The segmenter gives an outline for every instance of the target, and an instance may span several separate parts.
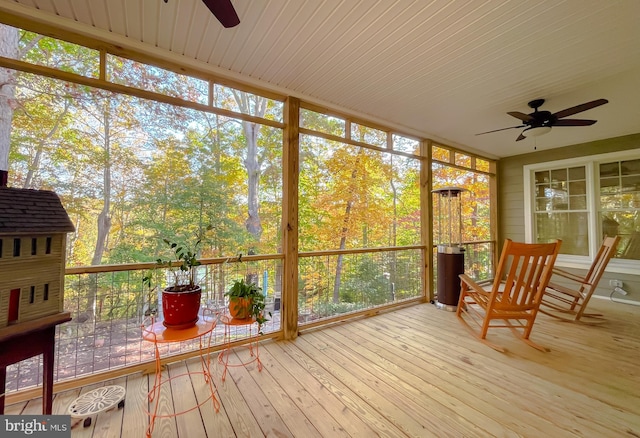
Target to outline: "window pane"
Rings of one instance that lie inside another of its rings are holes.
[[[60,40],[25,31],[19,31],[20,33],[18,54],[22,56],[21,60],[31,63],[81,75],[86,77],[99,78],[99,53],[98,51]],[[15,59],[19,59],[16,55]]]
[[[586,196],[570,196],[569,199],[569,209],[572,210],[586,210],[587,206]]]
[[[550,179],[549,171],[544,170],[546,171],[535,172],[535,180],[536,184],[545,183],[549,183]]]
[[[622,161],[620,167],[622,176],[623,175],[639,175],[640,173],[640,160],[629,160],[625,161]]]
[[[387,132],[365,126],[360,124],[352,123],[351,126],[351,139],[360,142],[365,143],[376,146],[386,148],[387,146]]]
[[[414,245],[420,242],[420,159],[400,157],[387,152],[381,152],[307,135],[301,135],[300,189],[299,202],[300,219],[299,246],[302,251]]]
[[[603,177],[611,177],[620,175],[619,170],[619,165],[618,161],[613,163],[606,163],[600,164],[600,176]]]
[[[639,174],[634,176],[623,176],[621,179],[621,191],[626,193],[633,192],[640,190],[640,178]]]
[[[488,161],[477,158],[476,159],[476,169],[480,171],[490,172],[490,164]]]
[[[626,211],[606,212],[601,215],[603,237],[609,236],[620,235],[620,240],[616,257],[631,259],[640,260],[640,211],[636,209],[630,209]]]
[[[460,153],[456,152],[455,155],[455,163],[456,165],[465,167],[470,168],[471,166],[471,157],[467,155]]]
[[[405,152],[420,155],[420,141],[394,134],[393,136],[393,149],[397,151]]]
[[[282,130],[258,124],[251,126],[256,134],[255,143],[249,146],[243,123],[235,119],[135,97],[69,84],[42,76],[17,73],[16,99],[21,104],[13,116],[10,173],[11,182],[14,186],[53,189],[61,198],[69,215],[74,218],[78,232],[72,242],[68,265],[91,265],[96,236],[96,219],[107,200],[112,212],[107,247],[101,255],[101,263],[134,263],[157,260],[158,240],[164,237],[188,239],[209,223],[214,226],[201,247],[203,257],[224,256],[253,251],[258,254],[277,253],[281,239],[282,147]],[[110,185],[105,186],[106,174],[109,178]],[[253,218],[249,228],[247,217]]]
[[[550,185],[548,184],[540,184],[536,186],[536,197],[539,198],[545,198],[547,197],[547,193],[550,193]],[[545,211],[548,208],[544,208]]]
[[[567,169],[557,169],[551,171],[551,181],[554,183],[562,183],[567,181]]]
[[[468,170],[464,170],[433,162],[432,166],[433,182],[433,189],[455,186],[468,189],[461,194],[462,223],[462,242],[468,242],[491,240],[490,227],[490,176]],[[437,234],[439,229],[447,231],[448,220],[446,211],[440,212],[438,200],[434,198],[433,210],[434,220],[433,228],[435,233],[434,242],[443,241]],[[438,223],[442,220],[442,224]]]
[[[112,55],[107,55],[107,80],[114,83],[125,85],[202,104],[208,104],[208,85],[207,81],[175,73],[168,70]]]
[[[640,259],[640,160],[627,160],[627,161],[604,163],[600,163],[600,218],[603,236],[620,235],[620,240],[616,257],[631,259]]]
[[[585,169],[584,165],[579,167],[571,168],[567,171],[569,171],[569,179],[572,180],[576,180],[585,179],[586,177],[585,173]]]
[[[307,109],[301,108],[300,111],[300,127],[310,129],[316,131],[334,135],[341,137],[345,137],[345,120],[329,115],[318,113]]]
[[[440,161],[449,163],[450,161],[451,152],[447,149],[440,147],[434,145],[433,147],[432,145],[432,159]]]
[[[585,195],[586,193],[586,181],[579,181],[577,182],[570,182],[569,185],[569,194],[573,196],[578,195]]]
[[[619,194],[620,190],[619,181],[619,177],[613,178],[600,178],[600,192],[602,196],[615,195]]]
[[[588,213],[577,213],[567,212],[565,213],[539,213],[535,215],[537,236],[536,241],[541,243],[561,239],[562,243],[560,250],[561,254],[589,256],[589,244]]]
[[[214,84],[213,99],[213,105],[218,108],[225,109],[241,113],[276,121],[283,121],[283,102],[278,101],[261,96],[218,84]]]

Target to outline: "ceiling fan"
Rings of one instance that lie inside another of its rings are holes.
[[[202,0],[203,2],[218,20],[225,28],[230,28],[238,25],[240,21],[231,1],[232,0]],[[164,0],[165,3],[168,3],[168,0]]]
[[[510,129],[525,128],[515,141],[519,141],[529,137],[539,136],[548,132],[555,126],[559,127],[564,126],[589,126],[595,124],[597,120],[579,119],[566,119],[564,118],[608,103],[607,99],[599,99],[585,103],[559,111],[553,114],[548,111],[540,111],[537,109],[544,104],[545,99],[537,99],[529,102],[528,106],[534,110],[531,114],[527,114],[515,111],[506,113],[524,122],[520,125],[484,132],[475,135],[481,135]]]

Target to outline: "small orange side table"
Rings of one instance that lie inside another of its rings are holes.
[[[259,373],[262,369],[262,363],[259,357],[259,346],[260,326],[255,319],[251,318],[243,319],[234,318],[227,314],[219,317],[224,326],[224,349],[219,353],[218,362],[224,365],[224,370],[221,379],[224,383],[226,377],[227,371],[229,367],[247,366],[255,361],[257,365]],[[250,353],[250,359],[248,360],[230,364],[229,360],[232,338],[232,330],[236,330],[241,327],[245,327],[249,334],[250,341],[245,347],[249,349]],[[253,328],[257,324],[256,330],[254,335]]]
[[[217,390],[210,371],[210,355],[211,335],[217,324],[217,316],[205,309],[205,315],[201,316],[194,326],[184,329],[165,327],[162,321],[154,321],[153,317],[149,326],[142,326],[142,339],[154,343],[155,355],[155,382],[148,394],[148,400],[153,404],[153,408],[147,413],[151,418],[145,435],[150,438],[153,431],[156,418],[168,418],[186,413],[198,408],[211,399],[216,413],[220,410],[220,404],[215,394]],[[184,411],[165,415],[157,415],[161,385],[167,383],[176,378],[194,374],[203,374],[210,391],[210,396],[195,406]],[[198,339],[200,344],[199,349],[202,371],[185,373],[162,380],[161,371],[161,357],[158,345]]]

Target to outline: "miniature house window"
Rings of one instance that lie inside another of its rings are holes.
[[[37,238],[32,238],[31,245],[31,255],[36,255],[37,253]]]
[[[51,254],[52,237],[47,237],[46,240],[46,246],[45,253],[47,254]]]
[[[44,290],[43,299],[44,301],[48,301],[49,297],[49,285],[48,283],[44,285]]]
[[[14,238],[13,252],[13,256],[16,257],[20,256],[21,244],[21,239],[19,238]]]
[[[30,294],[29,303],[32,304],[35,302],[35,286],[31,286],[30,289]]]

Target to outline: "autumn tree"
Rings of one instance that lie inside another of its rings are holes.
[[[247,217],[245,221],[245,226],[248,232],[255,238],[256,242],[260,241],[263,229],[260,217],[260,178],[262,167],[262,157],[260,156],[258,144],[258,136],[260,127],[257,123],[249,121],[241,121],[244,134],[245,146],[246,148],[243,163],[247,173]],[[243,113],[259,117],[263,117],[267,108],[267,99],[259,96],[236,90],[231,90],[233,96],[238,106]]]
[[[19,104],[15,97],[17,71],[0,67],[0,182],[5,178],[9,168],[9,156],[10,150],[13,113]],[[0,56],[15,59],[22,59],[42,37],[33,35],[20,45],[21,39],[21,32],[16,28],[6,25],[0,23]],[[25,34],[22,33],[23,40]]]

